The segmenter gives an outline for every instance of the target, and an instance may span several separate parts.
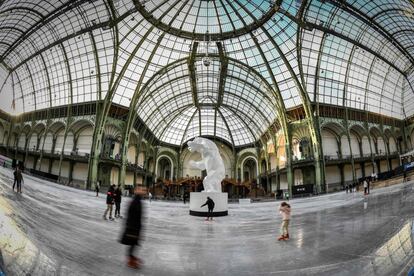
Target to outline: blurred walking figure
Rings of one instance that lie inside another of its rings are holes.
[[[185,205],[188,200],[189,195],[187,191],[185,191],[183,195],[183,201]]]
[[[151,204],[152,198],[152,194],[150,191],[148,194],[149,201]]]
[[[114,202],[115,185],[114,184],[110,186],[107,193],[107,197],[106,201],[107,207],[103,216],[104,219],[107,220],[106,216],[109,210],[109,218],[110,220],[114,220],[114,218],[112,216],[112,210]]]
[[[98,197],[100,188],[100,181],[97,181],[96,186],[95,184],[96,197]]]
[[[17,191],[18,193],[22,193],[21,186],[22,188],[22,183],[23,179],[22,172],[19,167],[17,167],[16,171],[16,175]]]
[[[115,217],[123,218],[120,215],[120,209],[122,193],[121,187],[122,186],[118,185],[116,190],[115,191],[114,202],[115,200]]]
[[[291,213],[291,209],[290,205],[286,202],[282,202],[279,208],[279,211],[282,216],[281,235],[278,239],[279,241],[284,240],[288,240],[289,238],[289,233],[288,229]]]
[[[207,197],[207,201],[202,205],[200,207],[206,206],[207,204],[208,210],[208,214],[206,220],[211,220],[213,219],[212,215],[215,205],[214,201],[209,197]]]
[[[136,269],[140,268],[142,264],[142,260],[134,255],[134,252],[137,245],[139,245],[140,234],[142,223],[142,216],[143,210],[141,201],[141,197],[146,194],[146,189],[138,186],[136,186],[134,190],[135,195],[128,209],[128,215],[126,221],[125,229],[120,242],[125,245],[129,246],[127,253],[127,265],[132,268]]]
[[[13,192],[15,187],[15,186],[17,182],[17,167],[16,167],[13,173],[14,177],[13,188],[12,186]]]

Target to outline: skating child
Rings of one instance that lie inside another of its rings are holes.
[[[279,211],[282,216],[281,235],[278,239],[279,241],[284,240],[288,240],[289,238],[289,233],[288,229],[290,218],[291,212],[291,208],[289,204],[285,202],[282,202],[279,208]]]

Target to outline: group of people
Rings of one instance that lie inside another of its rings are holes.
[[[128,208],[125,226],[123,233],[119,241],[120,243],[128,246],[127,253],[127,265],[132,268],[139,269],[143,263],[141,259],[135,256],[134,251],[139,244],[142,221],[142,217],[143,209],[141,201],[142,197],[148,193],[145,187],[136,186],[134,190],[134,197]],[[122,194],[120,186],[115,189],[116,185],[111,185],[108,190],[106,202],[107,206],[104,215],[104,220],[109,211],[109,219],[113,220],[112,215],[112,207],[114,203],[116,206],[115,217],[120,217],[120,210],[121,196]],[[279,208],[279,211],[282,217],[281,234],[278,240],[289,240],[289,230],[288,230],[291,213],[291,206],[286,202],[282,202]],[[199,207],[207,206],[208,212],[206,220],[212,220],[215,213],[213,213],[215,205],[214,201],[209,197],[207,197],[207,201]],[[153,196],[149,196],[150,200]]]
[[[107,219],[107,215],[109,211],[109,220],[114,220],[114,216],[113,218],[112,216],[113,205],[115,204],[115,218],[123,218],[120,214],[120,210],[122,194],[121,186],[119,185],[116,187],[115,183],[108,188],[106,201],[107,207],[104,213],[103,217],[106,221]],[[99,191],[98,189],[97,193],[97,195]]]
[[[365,179],[359,183],[354,183],[346,185],[345,184],[345,189],[346,193],[358,192],[357,191],[358,187],[361,186],[364,188],[364,194],[367,195],[370,193],[370,186],[371,182],[368,178]]]

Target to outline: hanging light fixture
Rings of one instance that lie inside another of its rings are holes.
[[[210,66],[211,62],[211,61],[208,55],[209,43],[210,43],[209,26],[209,1],[207,1],[207,28],[205,36],[206,48],[205,57],[202,59],[203,65],[207,67]]]

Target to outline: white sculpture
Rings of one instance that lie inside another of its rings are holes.
[[[221,182],[225,176],[225,170],[223,161],[219,153],[219,151],[215,143],[205,138],[197,137],[192,141],[189,141],[188,144],[190,152],[200,152],[202,160],[196,161],[191,160],[188,164],[192,167],[207,171],[207,176],[203,179],[204,192],[221,192]]]

